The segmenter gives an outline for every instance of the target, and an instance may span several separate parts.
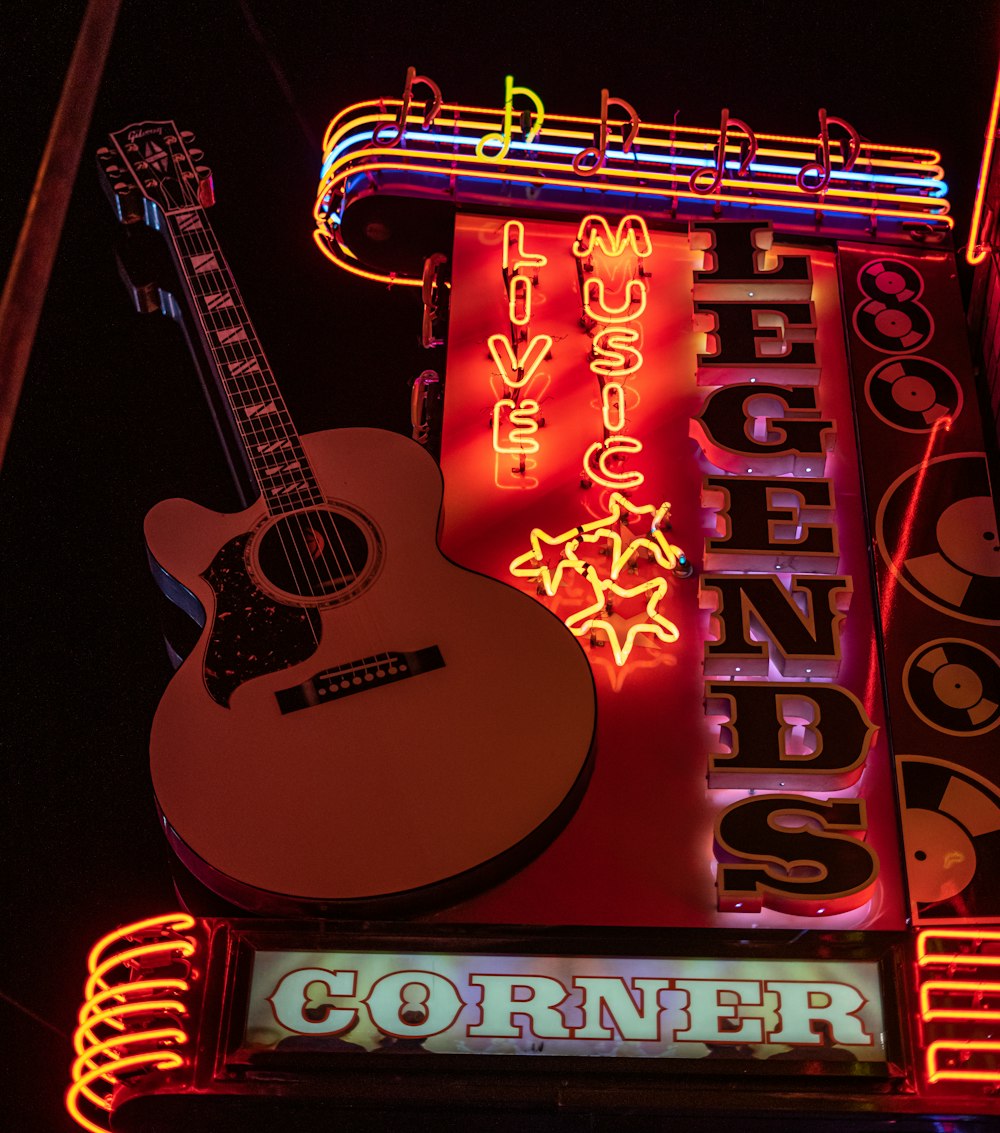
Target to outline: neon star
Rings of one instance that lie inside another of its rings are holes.
[[[581,637],[601,629],[606,636],[618,665],[624,665],[632,650],[637,636],[645,632],[668,644],[679,639],[677,626],[659,613],[656,607],[665,596],[668,586],[665,578],[657,577],[631,588],[623,587],[609,579],[601,580],[592,566],[586,575],[595,592],[595,601],[589,606],[566,619],[566,625],[575,636]],[[606,616],[595,616],[606,612],[609,594],[621,598],[647,597],[644,621],[641,615],[628,623],[624,641],[620,639],[616,625]]]
[[[670,572],[685,558],[682,550],[667,540],[662,529],[670,515],[670,504],[635,505],[617,491],[610,496],[609,514],[552,537],[540,527],[531,530],[531,550],[512,560],[509,569],[515,577],[536,580],[540,590],[553,597],[568,574],[580,578],[590,585],[585,606],[564,619],[568,627],[577,637],[603,630],[619,665],[625,664],[639,634],[648,634],[667,644],[679,639],[677,627],[659,612],[658,607],[668,591],[667,579],[661,575],[628,588],[618,581],[623,570],[653,565]],[[610,600],[646,597],[645,613],[628,620],[623,641],[617,625],[604,615]],[[579,553],[585,548],[601,551],[604,543],[607,566],[600,564],[602,572]],[[630,527],[645,532],[630,538]]]

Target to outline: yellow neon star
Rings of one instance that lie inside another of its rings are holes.
[[[660,614],[656,608],[667,592],[667,581],[660,576],[630,588],[620,586],[611,579],[601,580],[590,566],[587,576],[595,592],[595,601],[589,606],[566,619],[566,626],[577,636],[583,636],[595,630],[601,630],[605,633],[618,665],[624,664],[632,650],[639,633],[649,633],[668,644],[677,640],[680,635],[676,625]],[[596,617],[607,609],[608,594],[624,599],[647,595],[645,614],[646,620],[637,619],[628,624],[624,642],[619,637],[617,628],[608,617]]]
[[[670,504],[634,505],[621,493],[614,492],[609,500],[609,514],[553,537],[540,528],[533,529],[530,536],[531,550],[513,560],[509,569],[515,577],[535,579],[550,597],[554,596],[568,571],[590,584],[591,594],[586,606],[564,620],[574,635],[582,636],[600,629],[606,636],[619,666],[625,663],[639,634],[646,633],[665,643],[676,641],[679,635],[677,627],[658,612],[657,606],[667,593],[667,579],[659,576],[632,587],[621,586],[617,581],[623,569],[641,563],[640,556],[644,551],[647,564],[655,562],[662,570],[673,570],[683,558],[683,551],[666,539],[661,529],[669,516]],[[607,606],[610,596],[621,598],[647,597],[645,617],[641,615],[629,622],[623,642],[614,623],[601,615]],[[581,545],[595,546],[602,542],[609,545],[609,564],[606,578],[602,578],[593,564],[579,555]],[[615,525],[632,523],[632,518],[645,520],[646,533],[629,539]],[[547,557],[557,552],[560,558],[553,567]]]

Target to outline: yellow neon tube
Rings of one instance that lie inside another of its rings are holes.
[[[923,983],[920,988],[920,1006],[921,1018],[926,1022],[937,1020],[963,1020],[974,1022],[1000,1020],[1000,1006],[994,1009],[973,1007],[961,1008],[932,1007],[931,996],[936,993],[960,993],[988,995],[1000,998],[1000,982],[936,980]]]
[[[866,214],[871,216],[941,225],[949,229],[955,224],[948,213],[951,205],[944,199],[873,192],[854,197],[856,203],[852,205],[839,204],[829,198],[852,197],[850,191],[829,189],[822,204],[799,197],[754,196],[750,203],[760,207],[773,207],[813,213],[818,210],[827,213]],[[321,212],[323,199],[340,183],[362,172],[392,170],[440,175],[446,171],[450,177],[468,175],[503,181],[510,180],[509,175],[490,171],[486,165],[469,170],[459,168],[460,161],[443,159],[440,167],[399,161],[403,154],[390,149],[386,154],[398,157],[386,162],[372,161],[347,170],[332,170],[322,185],[316,209],[317,223],[325,229],[326,221]],[[758,188],[772,192],[788,191],[799,192],[794,187],[729,179],[722,180],[722,187],[713,199],[720,202],[748,203],[747,197],[724,192],[725,187]],[[698,194],[670,185],[660,189],[653,184],[646,184],[635,190],[645,196],[681,200],[701,200]],[[522,173],[517,180],[556,187],[579,188],[579,183],[561,177]],[[929,205],[938,210],[881,208],[865,202],[889,202],[901,205]],[[507,166],[561,170],[559,166],[509,160]],[[654,182],[683,180],[672,175],[651,172],[644,180]],[[609,175],[623,177],[629,174],[609,169]],[[377,156],[371,149],[366,155]]]
[[[924,931],[918,934],[917,945],[917,962],[920,967],[936,965],[955,965],[995,967],[1000,965],[1000,954],[983,954],[952,952],[930,952],[927,947],[930,940],[951,941],[1000,942],[1000,930],[960,929],[934,929]]]
[[[381,102],[371,100],[353,104],[338,113],[329,124],[324,139],[324,151],[333,147],[343,134],[363,124],[393,120],[396,116],[391,109],[402,105],[402,99],[386,99]],[[719,128],[659,124],[642,122],[642,145],[685,146],[685,135],[712,140],[703,148],[712,148],[718,140]],[[446,103],[442,105],[435,121],[440,126],[497,130],[496,118],[504,112],[491,108]],[[565,136],[592,143],[594,127],[600,127],[600,118],[552,114],[546,114],[546,135]],[[900,164],[914,168],[940,165],[941,157],[939,151],[918,147],[889,145],[865,142],[868,155],[885,154],[906,155],[911,159]],[[772,134],[754,131],[759,142],[782,143],[801,146],[806,160],[814,159],[818,138],[798,135]],[[422,122],[422,115],[415,111],[407,117],[407,124]],[[582,125],[587,129],[578,131],[559,129],[563,125]],[[364,117],[349,121],[348,116],[356,111],[365,113]],[[489,121],[470,121],[469,115],[485,116]],[[424,105],[414,101],[413,108]]]
[[[955,1040],[939,1040],[931,1043],[927,1048],[925,1053],[928,1082],[932,1084],[945,1080],[960,1081],[1000,1082],[1000,1069],[989,1071],[947,1069],[938,1067],[938,1052],[953,1052],[961,1055],[965,1052],[971,1053],[977,1051],[983,1052],[1000,1053],[1000,1042],[993,1041]]]
[[[721,201],[760,204],[811,212],[818,210],[875,214],[917,220],[944,219],[950,210],[948,199],[916,194],[892,193],[875,190],[828,189],[822,194],[806,194],[794,183],[724,177],[714,198]],[[517,180],[580,189],[580,181],[544,175],[565,173],[566,165],[551,161],[510,158],[499,171],[490,162],[480,162],[471,155],[442,154],[422,152],[410,155],[397,150],[367,148],[361,158],[346,154],[333,165],[320,185],[314,214],[320,222],[322,201],[340,183],[360,173],[395,170],[454,176],[466,174],[491,180],[510,181],[510,170],[543,170],[543,175],[519,174]],[[704,196],[681,186],[687,184],[689,173],[650,170],[643,173],[643,185],[633,188],[636,193],[702,201]],[[607,178],[632,184],[633,173],[628,169],[607,168],[604,172]],[[867,206],[872,201],[890,202],[915,209],[874,210]],[[787,193],[791,196],[768,199],[749,195],[753,192]],[[656,192],[647,186],[646,182],[669,183],[670,191]],[[853,207],[829,204],[829,198],[847,198],[854,202]],[[743,194],[728,194],[721,191],[725,187],[743,189]],[[417,164],[418,160],[440,162],[437,166]],[[389,161],[372,161],[383,156]],[[350,163],[360,159],[360,166]]]

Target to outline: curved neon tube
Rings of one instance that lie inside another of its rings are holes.
[[[133,974],[160,970],[164,958],[185,960],[196,952],[197,944],[183,933],[195,927],[195,919],[186,914],[175,914],[138,921],[102,936],[88,953],[85,995],[73,1041],[76,1057],[71,1070],[71,1083],[64,1098],[68,1114],[89,1133],[106,1133],[114,1089],[122,1080],[122,1075],[141,1069],[173,1070],[185,1064],[187,1058],[176,1049],[190,1040],[180,1021],[189,1009],[178,996],[189,990],[189,980],[172,975],[132,979]],[[158,1027],[142,1026],[151,1018],[166,1024]],[[131,942],[130,946],[113,952],[110,948]],[[105,1093],[94,1090],[99,1081],[106,1087]]]
[[[877,203],[867,206],[861,201],[853,205],[839,204],[829,198],[852,195],[841,190],[830,189],[820,211],[851,216],[883,218],[935,225],[950,229],[955,225],[953,219],[947,215],[948,203],[944,201],[940,210],[930,212],[877,207]],[[374,162],[339,172],[322,185],[314,214],[323,239],[330,239],[326,232],[323,205],[326,197],[344,181],[365,172],[394,170],[442,176],[445,171],[440,167],[396,161]],[[713,199],[720,202],[753,207],[788,209],[801,212],[816,212],[816,202],[760,195],[751,200],[726,193],[725,186],[735,183],[725,178],[719,192]],[[653,183],[631,190],[623,188],[619,191],[667,200],[700,199],[697,194],[670,185],[660,189]],[[357,267],[328,250],[317,240],[326,257],[355,274],[390,284],[408,284],[406,278],[372,272]],[[580,184],[558,177],[522,173],[518,179],[527,183],[554,187],[578,189]],[[490,180],[510,180],[509,175],[491,174],[485,169],[466,170],[456,169],[454,160],[447,175]],[[905,204],[926,202],[927,198],[912,198],[891,194],[872,193],[865,196],[865,200]],[[647,178],[650,182],[668,181],[672,178],[650,172]],[[782,186],[766,185],[767,190],[780,190]],[[508,161],[507,166],[533,164]],[[604,192],[615,192],[615,186],[604,187]],[[400,151],[390,150],[386,154],[397,155]],[[748,185],[737,181],[737,187]]]
[[[391,108],[402,106],[400,98],[351,104],[338,113],[327,127],[323,143],[324,152],[336,144],[342,134],[359,124],[348,118],[354,112],[364,112],[358,121],[379,123],[394,120],[397,116]],[[718,140],[718,128],[642,123],[643,133],[642,146],[658,145],[670,148],[697,144],[686,137],[704,140],[701,148],[712,149]],[[498,117],[504,113],[498,109],[457,104],[444,104],[434,121],[440,126],[496,130]],[[865,143],[868,155],[872,161],[888,162],[894,159],[877,155],[906,155],[910,160],[897,162],[908,167],[934,167],[941,163],[940,151],[914,147],[889,145],[878,143]],[[548,114],[546,118],[546,133],[572,137],[582,142],[574,152],[592,141],[594,127],[601,125],[598,118]],[[811,137],[755,132],[759,143],[785,143],[803,147],[806,161],[815,156],[816,136]],[[416,108],[424,104],[413,102],[414,112],[407,116],[407,123],[421,124],[422,118]],[[562,129],[563,124],[581,125],[583,130]],[[470,121],[469,115],[485,116],[489,121]],[[760,152],[768,152],[762,145]]]
[[[949,185],[939,177],[913,176],[886,173],[846,171],[835,167],[831,172],[831,180],[869,184],[892,184],[925,189],[930,197],[939,197],[946,195]],[[643,163],[688,168],[710,168],[716,164],[714,159],[675,153],[671,154],[643,153]],[[326,155],[321,171],[321,181],[344,153],[353,152],[365,147],[375,133],[371,130],[358,133],[344,139]],[[533,153],[572,156],[577,151],[573,146],[550,143],[528,143],[512,141],[509,148],[514,151],[529,151]],[[437,142],[443,145],[474,148],[477,138],[472,135],[411,134],[406,135],[414,140]],[[795,176],[800,167],[792,165],[781,165],[755,160],[748,167],[749,173]],[[623,151],[608,150],[607,158],[625,161],[627,156]],[[726,170],[739,170],[742,162],[726,160]],[[886,166],[894,168],[906,163],[886,162]],[[941,170],[935,167],[934,172],[940,176]],[[588,187],[581,181],[580,188]],[[804,158],[808,155],[790,155]]]
[[[996,137],[998,118],[1000,114],[1000,63],[998,69],[986,134],[970,225],[969,237],[966,249],[966,260],[972,265],[976,265],[983,261],[991,250],[991,245],[980,243],[982,224],[982,217]]]
[[[389,170],[421,172],[439,176],[479,176],[487,180],[511,181],[511,170],[540,170],[558,175],[567,172],[565,165],[509,158],[500,170],[472,156],[429,153],[413,154],[414,161],[408,161],[406,152],[391,148],[383,150],[368,148],[361,163],[342,170],[333,165],[320,185],[317,200],[321,203],[329,193],[343,181],[363,173]],[[866,202],[882,201],[904,206],[925,206],[930,202],[938,202],[938,207],[929,211],[924,208],[880,210],[879,215],[918,220],[945,218],[951,207],[944,198],[920,195],[881,192],[876,190],[858,193],[848,189],[828,189],[823,196],[823,209],[869,216],[874,210]],[[722,178],[717,199],[738,204],[770,204],[794,210],[814,212],[819,202],[800,190],[793,182],[778,183],[747,178]],[[622,183],[622,191],[645,195],[663,195],[702,202],[703,196],[685,187],[688,179],[684,174],[662,173],[651,170],[644,171],[643,181],[670,184],[669,192],[657,193],[645,184],[635,185],[631,170],[607,167],[602,171],[606,179]],[[582,191],[593,191],[590,182],[524,173],[514,179],[532,183],[553,185]],[[851,199],[853,206],[835,206],[828,203],[830,197]],[[749,195],[758,192],[791,194],[772,200]],[[438,159],[439,165],[418,165],[417,158],[427,161]],[[722,192],[726,187],[743,190],[740,194]],[[465,161],[475,167],[468,171],[460,166]],[[377,157],[389,158],[385,161],[370,160]],[[663,163],[672,166],[679,163]]]
[[[927,951],[930,939],[984,942],[1000,942],[1000,930],[960,929],[933,929],[920,932],[917,939],[917,962],[919,967],[960,964],[982,967],[993,967],[1000,966],[1000,954],[983,954],[952,952],[944,953]]]

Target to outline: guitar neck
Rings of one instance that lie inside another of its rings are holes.
[[[187,298],[218,387],[225,397],[261,495],[270,513],[277,514],[320,503],[323,497],[302,447],[301,442],[232,276],[203,208],[193,207],[187,210],[171,212],[164,221]]]

